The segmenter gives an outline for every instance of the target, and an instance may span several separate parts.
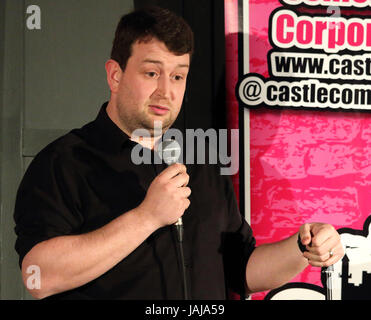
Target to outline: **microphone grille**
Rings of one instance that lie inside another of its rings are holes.
[[[167,165],[171,165],[177,162],[180,156],[181,152],[181,148],[179,144],[176,140],[170,139],[166,139],[159,143],[157,150],[160,157]]]

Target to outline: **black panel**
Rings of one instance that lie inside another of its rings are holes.
[[[135,9],[141,7],[148,5],[157,5],[161,7],[167,8],[184,17],[194,31],[195,37],[195,51],[188,80],[188,84],[182,110],[176,122],[176,126],[180,128],[201,128],[205,130],[209,128],[226,128],[225,93],[225,52],[224,29],[224,0],[152,0],[134,0]]]

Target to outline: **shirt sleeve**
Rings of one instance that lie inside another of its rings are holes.
[[[223,237],[223,255],[226,278],[226,284],[229,289],[243,297],[245,296],[246,288],[246,266],[249,259],[256,246],[256,241],[253,235],[253,232],[250,226],[239,211],[232,182],[229,176],[225,178],[225,190],[228,201],[229,215],[229,223],[228,232],[225,233]]]
[[[17,193],[14,214],[16,239],[15,248],[19,256],[19,266],[21,267],[24,256],[37,244],[43,241],[59,236],[66,235],[77,234],[83,221],[75,195],[78,193],[76,183],[73,183],[76,175],[69,167],[66,160],[54,152],[49,151],[43,151],[35,157],[26,172],[22,180]]]

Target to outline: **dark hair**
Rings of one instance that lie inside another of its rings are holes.
[[[132,45],[137,41],[147,42],[155,38],[164,43],[169,51],[177,55],[189,54],[192,55],[194,47],[193,33],[190,27],[185,20],[169,10],[157,7],[149,7],[144,9],[140,9],[126,15],[122,16],[119,22],[115,33],[115,37],[111,53],[111,58],[119,63],[122,70],[124,70],[128,60],[132,53]]]

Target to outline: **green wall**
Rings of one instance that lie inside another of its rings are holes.
[[[23,285],[18,264],[18,256],[14,249],[15,240],[13,214],[16,191],[26,168],[38,151],[54,139],[73,128],[79,127],[96,117],[102,103],[108,100],[109,92],[106,80],[104,65],[109,56],[115,29],[120,17],[133,9],[133,0],[39,0],[35,1],[21,0],[0,0],[0,185],[0,299],[30,299]],[[27,14],[27,8],[31,5],[38,5],[41,13],[41,29],[28,29],[26,21],[33,14]]]

